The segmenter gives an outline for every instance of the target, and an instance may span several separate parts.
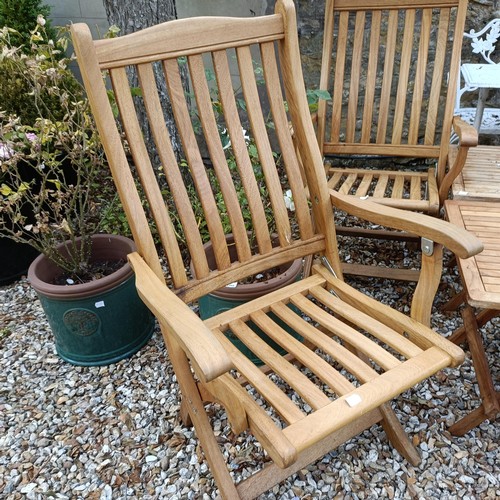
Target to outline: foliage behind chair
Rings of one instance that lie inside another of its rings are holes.
[[[464,231],[420,214],[411,215],[367,202],[352,201],[328,190],[303,86],[293,1],[277,0],[276,14],[253,19],[221,18],[198,18],[174,21],[119,38],[93,42],[87,25],[73,25],[72,30],[78,60],[111,168],[139,250],[129,256],[141,296],[158,318],[182,394],[181,415],[185,423],[192,421],[221,494],[224,498],[254,497],[374,423],[381,422],[395,447],[414,464],[420,460],[388,404],[393,397],[444,367],[461,363],[463,352],[420,323],[376,302],[343,283],[338,253],[332,203],[400,229],[410,230],[448,245],[464,258],[480,250],[480,243]],[[202,322],[187,304],[205,294],[262,271],[316,253],[326,262],[314,266],[312,276]],[[208,400],[223,405],[235,434],[251,431],[273,463],[235,486],[204,406]],[[163,70],[187,164],[176,164],[158,97],[152,64],[159,64]],[[147,155],[127,77],[127,68],[137,69],[141,92],[163,166],[154,168]],[[192,204],[201,202],[216,256],[215,269],[209,269]],[[134,165],[129,165],[100,72],[108,71]],[[170,282],[168,287],[151,232],[155,225],[166,253]],[[236,336],[266,364],[260,370],[230,342],[231,335]],[[248,324],[256,325],[288,353],[285,357],[273,350]],[[195,98],[186,97],[181,84],[180,68],[186,64]],[[196,276],[191,278],[178,239],[185,238]],[[296,140],[300,149],[304,178],[292,142],[286,109],[290,112]],[[295,212],[288,212],[283,195],[284,184],[292,190]],[[238,256],[232,261],[224,234],[232,231]],[[258,87],[253,61],[260,58],[265,84]],[[250,211],[253,237],[249,237],[244,215]],[[230,72],[229,61],[236,58],[239,80]],[[282,160],[278,166],[271,144],[279,149]],[[136,186],[148,196],[145,210]],[[216,86],[220,101],[214,102],[210,86]],[[221,132],[230,134],[230,148],[221,138]],[[209,153],[211,165],[203,164],[203,150]],[[261,167],[251,164],[256,148]],[[248,144],[241,127],[249,131],[252,142]],[[224,213],[230,216],[229,228],[223,226]],[[290,328],[304,339],[300,342],[288,332]],[[269,108],[273,124],[265,127]],[[281,83],[286,87],[286,108]],[[241,81],[242,93],[234,91]],[[214,73],[216,81],[206,81]]]

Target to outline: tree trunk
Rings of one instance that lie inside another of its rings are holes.
[[[176,0],[103,0],[109,25],[116,25],[120,30],[119,35],[129,34],[160,23],[177,18]],[[158,86],[158,90],[166,124],[170,134],[173,148],[178,160],[183,157],[180,138],[176,129],[165,83],[162,77],[158,78],[162,70],[160,65],[154,64],[154,70],[157,75]],[[147,147],[156,168],[161,164],[155,147],[146,112],[140,99],[138,105],[138,113]],[[137,88],[138,80],[135,71],[130,71],[131,85]],[[186,75],[181,73],[186,90],[188,89]]]

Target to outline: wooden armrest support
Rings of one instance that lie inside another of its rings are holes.
[[[136,285],[139,295],[148,307],[155,315],[160,323],[167,328],[169,334],[173,335],[186,353],[192,364],[196,374],[202,382],[209,382],[232,369],[233,365],[229,356],[220,343],[199,317],[160,280],[138,253],[134,252],[128,255],[128,259],[136,275]]]
[[[456,148],[457,152],[453,155],[449,154],[448,172],[443,171],[438,173],[439,194],[440,205],[442,205],[447,198],[453,182],[461,173],[464,167],[466,161],[469,148],[477,146],[478,142],[478,134],[476,129],[471,125],[458,116],[454,116],[453,121],[453,127],[459,141],[458,145],[450,146],[452,148]],[[454,158],[452,163],[450,158]]]
[[[377,224],[400,230],[407,231],[441,244],[445,246],[459,257],[464,259],[475,255],[483,250],[483,244],[477,237],[464,229],[437,218],[418,213],[386,206],[371,201],[344,195],[330,189],[331,202],[334,206],[353,215]]]
[[[464,121],[460,116],[456,115],[453,119],[453,128],[458,137],[460,146],[468,147],[472,147],[477,146],[478,142],[478,133],[474,126]]]

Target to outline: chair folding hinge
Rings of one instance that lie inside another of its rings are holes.
[[[421,249],[423,253],[424,254],[428,256],[432,256],[434,249],[434,242],[431,240],[426,238],[422,238],[421,241]]]
[[[327,257],[322,255],[321,260],[326,269],[336,278],[338,278],[338,277]],[[330,293],[336,297],[339,298],[338,294],[332,289],[330,289]]]

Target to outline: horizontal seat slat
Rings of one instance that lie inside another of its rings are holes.
[[[358,388],[352,393],[338,399],[304,419],[284,429],[283,433],[297,449],[300,452],[348,423],[358,418],[365,413],[398,395],[401,391],[411,387],[422,379],[430,376],[449,364],[449,358],[442,350],[436,347],[432,347],[416,357],[410,359]],[[349,403],[347,398],[351,397],[355,394],[359,404]]]
[[[311,294],[329,308],[337,315],[365,330],[377,338],[402,354],[407,358],[415,356],[421,353],[422,349],[392,329],[374,319],[368,315],[348,304],[347,304],[331,294],[324,288],[316,286],[310,289]]]
[[[320,357],[274,322],[270,317],[261,312],[258,312],[251,315],[252,321],[265,332],[267,336],[271,338],[285,349],[297,359],[300,363],[306,367],[335,392],[341,395],[349,392],[354,389],[354,385],[348,381],[341,375],[329,364],[324,359]],[[297,321],[294,324],[295,333],[302,336],[302,332],[300,327],[300,323],[305,323]],[[283,308],[288,309],[283,303],[278,303],[273,306],[273,312]]]
[[[308,403],[316,410],[330,403],[330,400],[326,395],[292,364],[287,361],[281,354],[277,352],[259,337],[247,324],[240,320],[236,320],[229,324],[232,334],[236,335],[241,341],[269,367],[286,382]]]
[[[304,418],[305,414],[273,383],[269,379],[260,369],[235,347],[219,329],[212,329],[213,333],[225,348],[239,373],[247,379],[252,381],[252,385],[282,417],[289,424],[300,420]]]
[[[299,331],[302,337],[333,358],[358,379],[363,382],[370,380],[378,375],[376,371],[354,354],[339,343],[294,313],[287,307],[280,303],[272,305],[271,309],[277,316],[291,326]],[[348,389],[347,385],[338,391],[339,395],[341,390]]]
[[[295,295],[291,297],[291,302],[333,334],[337,336],[359,351],[363,353],[375,362],[385,370],[391,369],[400,364],[401,362],[381,347],[353,328],[347,325],[337,318],[331,315],[313,303],[302,295]]]

